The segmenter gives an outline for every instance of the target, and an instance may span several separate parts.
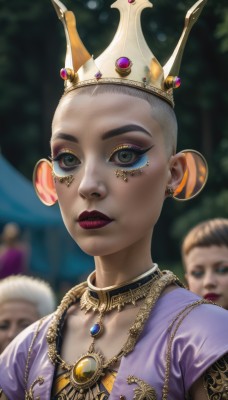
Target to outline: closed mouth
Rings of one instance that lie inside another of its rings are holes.
[[[208,293],[203,297],[207,300],[215,301],[221,296],[215,293]]]
[[[95,229],[102,228],[114,220],[111,219],[106,215],[98,211],[94,211],[88,212],[90,211],[83,211],[85,212],[81,213],[78,219],[78,222],[80,226],[84,229]]]

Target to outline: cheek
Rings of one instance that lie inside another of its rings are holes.
[[[195,293],[200,295],[203,288],[203,284],[202,284],[201,280],[195,279],[196,278],[189,276],[191,277],[187,277],[187,279],[189,290],[193,291]]]
[[[219,279],[219,284],[220,286],[226,294],[228,298],[228,276],[220,276]]]

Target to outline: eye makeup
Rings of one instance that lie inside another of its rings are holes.
[[[70,149],[64,148],[54,157],[50,157],[53,165],[53,169],[55,176],[60,177],[65,177],[69,175],[69,172],[71,172],[81,164],[81,163],[78,157]]]
[[[123,167],[115,170],[116,178],[121,177],[126,183],[128,180],[128,176],[141,175],[142,173],[142,168],[149,166],[149,159],[147,153],[153,146],[148,147],[150,148],[143,149],[137,146],[131,145],[121,145],[116,147],[110,155],[109,160],[118,166]]]

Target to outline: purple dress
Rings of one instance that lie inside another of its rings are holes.
[[[109,400],[118,400],[123,396],[128,400],[133,400],[136,389],[140,389],[140,382],[146,382],[156,393],[156,400],[161,400],[164,381],[167,356],[167,348],[170,336],[170,326],[177,316],[185,307],[200,299],[196,295],[182,288],[178,288],[161,296],[155,306],[133,351],[126,356],[122,358],[118,372]],[[185,316],[178,326],[172,325],[176,331],[169,354],[171,355],[168,400],[183,400],[194,382],[205,372],[207,368],[224,355],[228,350],[227,334],[228,330],[228,312],[220,307],[210,304],[201,304]],[[24,400],[26,387],[28,400],[35,399],[50,400],[53,381],[54,369],[48,355],[48,347],[46,339],[47,330],[53,317],[51,314],[41,322],[36,322],[20,334],[8,347],[0,357],[0,385],[9,400]],[[33,337],[39,323],[40,328],[36,338]],[[136,380],[129,381],[129,376],[133,376]],[[25,380],[26,368],[28,373]]]

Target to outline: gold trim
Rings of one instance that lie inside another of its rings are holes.
[[[34,344],[37,337],[42,324],[45,318],[45,317],[40,320],[36,330],[34,333],[31,343],[28,350],[28,353],[26,361],[24,376],[24,383],[25,393],[26,393],[28,381],[29,370],[29,366],[31,357]],[[42,378],[36,378],[39,379],[44,379]]]
[[[109,368],[116,364],[123,356],[125,356],[133,350],[146,323],[159,297],[166,287],[177,282],[182,286],[177,277],[171,271],[165,271],[157,280],[152,282],[149,292],[139,311],[133,324],[129,330],[129,334],[126,341],[118,353],[109,360],[102,362],[102,374]],[[48,330],[47,336],[47,340],[49,348],[48,355],[51,362],[55,365],[57,364],[70,375],[71,375],[73,369],[78,361],[73,365],[65,362],[57,351],[56,343],[60,332],[60,323],[71,305],[77,301],[86,289],[85,283],[81,284],[82,285],[77,286],[71,290],[67,294],[63,299]],[[78,392],[78,390],[75,386],[75,396]],[[97,354],[93,350],[88,352],[89,353]],[[85,390],[83,392],[83,396],[87,396]],[[92,388],[88,388],[87,391],[92,391]],[[94,348],[94,343],[89,347]]]
[[[135,305],[137,301],[142,299],[147,296],[151,286],[152,281],[157,279],[163,275],[156,266],[151,269],[146,273],[139,276],[138,278],[126,283],[125,285],[113,286],[109,288],[96,290],[98,298],[93,297],[90,292],[90,288],[95,288],[91,283],[90,285],[83,294],[80,300],[80,308],[85,309],[85,313],[91,310],[96,311],[102,313],[109,311],[116,308],[120,311],[127,304],[131,304]],[[129,289],[122,293],[119,293],[115,295],[110,295],[111,290],[118,289],[131,284],[138,281],[151,274],[152,276],[150,281],[134,289]],[[88,283],[90,283],[92,278],[95,276],[93,272],[88,279]],[[158,275],[153,276],[153,272],[158,271]]]
[[[224,400],[228,399],[228,353],[218,360],[208,369],[204,375],[203,384],[209,400]]]
[[[127,382],[129,385],[135,383],[140,387],[134,389],[134,395],[133,400],[157,400],[157,397],[155,389],[144,381],[134,376],[130,376],[127,378]]]
[[[38,377],[32,384],[29,390],[25,392],[25,400],[41,400],[41,398],[39,397],[34,397],[34,385],[35,387],[38,383],[40,387],[44,382],[44,378],[42,377]]]

